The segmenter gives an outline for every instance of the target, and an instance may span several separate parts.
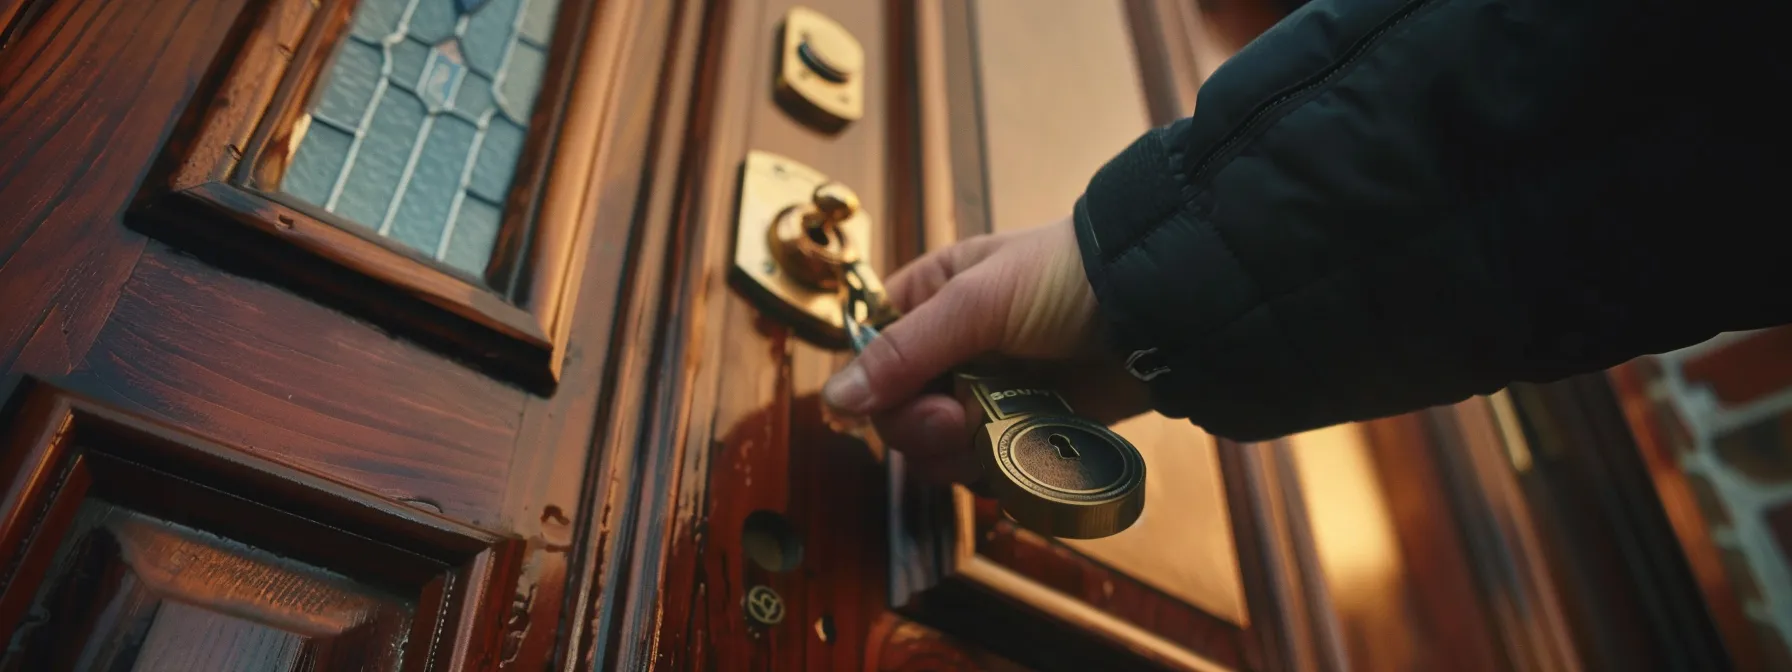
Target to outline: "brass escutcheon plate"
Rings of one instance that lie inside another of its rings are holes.
[[[735,231],[733,275],[739,289],[764,310],[786,320],[804,336],[827,347],[840,348],[848,345],[841,314],[841,298],[838,292],[820,290],[806,284],[780,266],[768,242],[768,231],[781,214],[792,208],[807,207],[817,187],[830,181],[826,175],[794,160],[773,153],[750,150],[744,163]],[[860,259],[870,259],[871,219],[861,210],[838,224],[843,242]]]
[[[864,115],[864,73],[866,55],[860,42],[841,24],[814,10],[799,6],[790,9],[786,15],[782,29],[775,95],[779,102],[801,120],[823,130],[836,131]]]

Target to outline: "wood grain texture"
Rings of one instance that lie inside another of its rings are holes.
[[[591,142],[589,173],[564,185],[572,205],[555,215],[588,225],[581,237],[555,242],[594,259],[559,300],[567,319],[555,324],[572,380],[551,395],[533,394],[485,374],[470,357],[444,356],[454,350],[390,332],[391,325],[299,293],[238,260],[193,256],[124,227],[124,212],[161,155],[179,167],[179,140],[209,114],[243,114],[269,92],[263,86],[217,87],[258,20],[274,19],[273,61],[292,48],[308,3],[57,1],[0,53],[1,107],[0,191],[10,206],[0,226],[0,397],[16,403],[22,381],[47,380],[163,426],[206,435],[247,456],[315,472],[378,494],[383,506],[515,534],[519,555],[481,559],[419,593],[418,610],[450,608],[439,596],[458,585],[474,585],[502,622],[448,633],[464,640],[493,637],[494,666],[536,670],[556,660],[576,665],[580,654],[559,652],[581,629],[567,603],[617,608],[602,591],[601,564],[624,511],[589,484],[634,479],[633,472],[601,472],[608,455],[633,453],[634,439],[601,440],[613,398],[635,403],[631,394],[615,392],[630,355],[610,337],[634,328],[658,329],[654,317],[620,328],[615,321],[636,282],[657,303],[659,264],[630,260],[665,230],[682,142],[659,143],[662,133],[682,139],[686,126],[663,111],[687,104],[692,80],[684,75],[681,94],[660,78],[671,12],[661,3],[600,3],[585,71],[615,79],[618,85],[581,87],[587,107],[568,101],[569,116],[588,116],[592,127],[572,142]],[[387,581],[414,580],[414,565],[387,562]],[[223,144],[212,158],[229,156],[243,129],[221,127]],[[302,527],[286,529],[295,544],[319,538]],[[516,585],[467,582],[485,575],[509,577]],[[9,506],[4,514],[35,516],[38,508]],[[93,472],[67,470],[73,484]],[[215,213],[188,225],[217,224]],[[205,517],[204,506],[181,515]]]
[[[1148,630],[1230,669],[1244,669],[1246,660],[1245,628],[1221,615],[1211,614],[1173,595],[1167,594],[1133,574],[1119,571],[1063,543],[1021,529],[999,513],[993,500],[979,500],[976,514],[977,554],[1027,577],[1043,587],[1070,596],[1086,606],[1108,613]]]
[[[612,44],[586,41],[590,0],[575,0],[564,5],[546,68],[543,92],[534,113],[491,263],[483,274],[450,269],[415,249],[374,233],[367,227],[281,193],[280,179],[308,119],[307,110],[331,53],[345,34],[354,3],[338,0],[319,5],[306,0],[276,0],[244,16],[234,58],[212,73],[206,103],[188,112],[129,223],[234,272],[274,282],[398,332],[444,354],[540,392],[551,392],[558,382],[571,316],[562,310],[583,267],[591,220],[581,216],[606,119],[602,110],[616,80]]]
[[[682,225],[674,225],[686,206],[680,198],[688,183],[686,161],[703,155],[704,144],[686,142],[698,119],[707,121],[708,90],[697,82],[711,82],[701,65],[699,45],[713,43],[717,20],[685,2],[639,3],[641,20],[658,27],[629,44],[628,66],[662,82],[649,97],[636,97],[623,109],[621,130],[651,134],[642,148],[632,200],[607,200],[603,211],[630,223],[633,234],[620,254],[631,262],[627,281],[617,295],[618,316],[608,352],[606,400],[594,443],[610,447],[588,464],[587,488],[578,508],[586,530],[570,563],[565,629],[559,670],[607,669],[616,660],[630,660],[623,649],[646,644],[636,629],[658,591],[658,554],[639,540],[657,538],[666,519],[662,480],[668,477],[667,441],[653,434],[668,403],[680,395],[685,376],[663,367],[669,344],[660,336],[671,315],[682,315],[680,307],[664,300],[686,269]],[[615,194],[628,194],[627,165],[617,163],[618,176],[602,183]]]
[[[31,21],[37,12],[41,10],[43,5],[47,4],[48,0],[0,0],[0,50],[4,49],[14,35],[21,31],[25,25]]]
[[[279,666],[321,660],[333,668],[390,667],[401,650],[413,669],[461,669],[496,665],[501,601],[513,585],[519,546],[489,533],[384,500],[368,492],[260,459],[34,380],[7,406],[4,473],[7,508],[0,522],[0,554],[8,559],[0,591],[0,633],[22,628],[28,643],[47,636],[55,646],[25,645],[10,664],[48,661],[73,649],[108,660],[205,665],[262,663]],[[168,608],[173,601],[197,609]]]
[[[628,578],[626,600],[592,600],[592,612],[607,615],[592,635],[605,666],[663,669],[849,669],[863,666],[873,620],[882,611],[884,558],[878,539],[882,520],[882,468],[863,444],[829,431],[815,394],[840,357],[797,340],[728,288],[727,271],[739,164],[749,147],[773,148],[854,187],[877,221],[886,221],[883,115],[870,115],[829,138],[784,115],[769,96],[770,62],[754,56],[769,52],[787,3],[741,2],[686,6],[682,19],[701,40],[674,43],[674,62],[689,62],[702,95],[688,102],[691,144],[662,158],[680,174],[676,201],[649,204],[651,219],[675,222],[664,243],[666,277],[633,299],[665,316],[658,325],[644,319],[622,347],[646,351],[639,378],[641,406],[618,438],[637,441],[644,449],[630,458],[639,480],[613,497],[635,517],[624,534],[611,533],[605,542],[623,544],[610,571]],[[780,513],[803,538],[803,559],[797,568],[781,573],[753,565],[743,549],[743,520],[756,510]],[[880,53],[882,7],[836,1],[812,6],[849,27],[871,53]],[[756,584],[777,590],[788,609],[784,621],[769,627],[753,625],[742,610],[742,598]],[[883,109],[883,71],[873,67],[866,85],[869,109]],[[903,235],[880,225],[880,236]],[[879,238],[873,249],[887,250],[887,239]]]
[[[525,394],[273,286],[220,272],[157,244],[144,255],[92,353],[66,383],[100,398],[269,456],[329,472],[395,498],[427,502],[448,515],[482,524],[495,523]]]
[[[38,600],[39,615],[19,635],[20,645],[0,665],[7,669],[139,669],[222,670],[395,669],[412,619],[411,605],[311,567],[267,555],[253,549],[92,500],[83,509],[58,555],[58,575],[46,584]]]
[[[665,231],[648,218],[647,197],[673,180],[654,168],[663,137],[677,134],[677,116],[662,113],[662,96],[689,81],[667,78],[666,42],[675,39],[673,13],[666,3],[603,2],[591,10],[585,67],[613,73],[618,80],[601,95],[582,89],[569,104],[568,116],[597,116],[602,124],[581,139],[564,130],[565,142],[594,142],[597,161],[584,174],[565,166],[555,167],[552,182],[567,180],[584,191],[574,210],[544,205],[543,216],[570,217],[586,222],[587,237],[574,243],[588,250],[581,271],[568,278],[568,294],[560,299],[569,318],[554,337],[566,343],[561,382],[552,398],[530,397],[524,410],[505,498],[503,527],[525,538],[530,549],[506,636],[505,665],[513,670],[582,664],[588,600],[604,590],[596,569],[609,547],[602,544],[618,522],[612,502],[598,495],[610,484],[635,475],[612,471],[635,447],[632,441],[611,439],[605,428],[640,400],[617,392],[634,354],[624,350],[625,308],[632,305],[628,295],[661,271],[650,243]]]
[[[149,3],[71,0],[50,3],[0,55],[0,201],[10,205],[0,220],[0,304],[8,318],[0,322],[0,369],[12,369],[28,351],[24,366],[34,371],[60,375],[81,360],[96,336],[144,241],[117,226],[118,219],[244,4],[243,0],[195,0]]]

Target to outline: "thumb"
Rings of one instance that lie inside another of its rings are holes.
[[[823,400],[838,410],[861,415],[882,412],[918,394],[931,381],[956,366],[998,346],[1003,329],[1004,310],[999,309],[994,284],[972,272],[954,279],[908,314],[895,321],[846,367],[832,377],[823,388]]]

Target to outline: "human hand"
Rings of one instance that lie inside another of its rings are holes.
[[[1144,384],[1130,376],[1102,345],[1095,297],[1084,272],[1070,219],[1032,229],[972,238],[926,255],[898,271],[885,283],[888,297],[905,316],[890,324],[850,365],[829,379],[822,398],[838,412],[870,418],[887,447],[904,452],[913,473],[927,482],[972,481],[980,474],[980,463],[971,452],[965,411],[957,400],[941,394],[925,394],[923,388],[952,368],[991,355],[1020,361],[1020,376],[1059,391],[1080,415],[1107,424],[1150,409]]]

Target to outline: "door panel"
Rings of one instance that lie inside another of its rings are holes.
[[[961,489],[927,503],[904,499],[904,516],[918,516],[944,532],[908,538],[917,548],[898,552],[898,572],[915,577],[896,598],[906,611],[958,632],[978,632],[980,641],[1006,641],[1001,650],[1045,666],[1133,664],[1170,669],[1246,669],[1266,666],[1264,647],[1286,607],[1267,600],[1266,575],[1253,573],[1248,591],[1240,565],[1241,544],[1263,547],[1257,562],[1286,562],[1289,553],[1280,540],[1236,524],[1227,490],[1246,497],[1251,485],[1224,472],[1219,444],[1189,424],[1149,414],[1115,426],[1143,452],[1149,465],[1146,512],[1132,528],[1110,538],[1088,541],[1051,540],[1018,528]],[[973,50],[955,67],[975,69],[979,86],[969,93],[983,122],[971,136],[984,147],[980,166],[926,164],[928,169],[947,173],[960,209],[982,205],[983,217],[960,218],[959,236],[978,233],[964,228],[966,218],[988,223],[987,231],[1014,231],[1065,218],[1093,171],[1153,123],[1132,15],[1142,9],[1123,3],[1077,3],[1042,12],[1024,2],[976,2],[960,12],[943,11],[938,30],[951,36],[956,22],[966,25]],[[1043,638],[1003,629],[1017,620],[1055,633]],[[1257,608],[1271,611],[1254,619],[1247,608],[1247,592],[1257,592]],[[1170,7],[1172,20],[1189,8]]]
[[[497,606],[511,587],[521,544],[336,483],[172,430],[35,381],[21,397],[6,446],[7,516],[0,525],[0,552],[10,559],[0,606],[0,629],[15,636],[0,665],[10,669],[158,669],[182,660],[197,667],[231,664],[289,669],[434,669],[492,665],[500,642]]]
[[[729,266],[736,229],[741,164],[750,149],[785,155],[857,190],[875,225],[874,264],[887,272],[905,256],[948,241],[972,221],[993,221],[984,202],[1001,203],[1002,194],[984,187],[986,164],[1031,162],[1035,157],[995,153],[1038,137],[1011,136],[1010,144],[986,143],[976,124],[986,100],[962,75],[989,81],[990,68],[950,58],[971,56],[977,28],[950,3],[897,3],[883,8],[842,0],[807,5],[844,24],[866,47],[867,116],[837,132],[815,131],[776,105],[769,94],[775,38],[789,3],[738,3],[711,8],[698,77],[716,82],[692,103],[692,136],[707,140],[679,163],[691,209],[672,214],[689,238],[668,243],[685,267],[674,267],[664,293],[641,301],[671,319],[637,342],[667,358],[639,395],[648,451],[641,456],[633,533],[643,546],[619,563],[635,578],[615,632],[612,662],[649,660],[662,668],[836,669],[867,664],[875,624],[888,617],[939,627],[969,646],[1049,670],[1078,665],[1211,669],[1259,668],[1277,618],[1248,616],[1228,493],[1235,476],[1223,476],[1217,447],[1197,430],[1161,419],[1136,421],[1124,430],[1167,451],[1171,477],[1209,487],[1159,487],[1153,508],[1187,507],[1196,523],[1178,526],[1165,515],[1138,536],[1070,547],[1015,528],[962,490],[920,491],[903,484],[899,459],[825,416],[818,390],[845,355],[809,342],[729,285]],[[1119,74],[1092,68],[1090,78],[1112,77],[1136,103],[1089,144],[1065,142],[1081,153],[1051,179],[1070,186],[1148,125],[1122,4],[1073,11],[1064,24],[1105,20],[1100,46]],[[1060,201],[1053,217],[1066,213],[1076,191],[1052,196],[1031,187],[1011,194],[1018,223],[1026,203]],[[1154,533],[1199,551],[1191,558],[1137,552]],[[1285,555],[1280,539],[1239,532],[1248,541]],[[1016,16],[1015,36],[1042,18]],[[1040,102],[1014,98],[1006,116]],[[769,622],[760,609],[769,599],[781,607]],[[1006,185],[1039,178],[1002,174]],[[1019,60],[1051,39],[1017,50]],[[1262,605],[1279,604],[1259,589]]]
[[[311,100],[298,70],[323,71],[351,16],[373,0],[172,2],[33,0],[5,5],[0,61],[0,250],[0,435],[10,436],[6,457],[4,636],[21,634],[8,659],[26,669],[79,669],[80,659],[42,661],[37,641],[82,642],[54,653],[106,655],[126,669],[240,667],[257,660],[279,669],[527,669],[580,664],[562,646],[562,618],[603,579],[587,567],[605,544],[596,481],[602,408],[609,402],[613,336],[650,153],[673,10],[664,3],[566,1],[549,27],[533,18],[499,26],[530,33],[544,72],[513,186],[501,200],[511,264],[479,277],[391,248],[298,206],[245,200],[260,193],[238,164],[298,142],[299,128],[274,103]],[[471,27],[484,12],[523,11],[518,1],[428,2]],[[500,314],[525,318],[536,327],[509,330]],[[69,577],[111,577],[98,586]],[[473,76],[447,69],[450,84]]]
[[[1151,126],[1129,19],[1122,3],[1093,2],[1068,4],[1052,12],[1040,12],[1034,3],[1007,0],[975,2],[983,114],[1004,123],[987,125],[986,137],[991,231],[1002,232],[1034,227],[1066,217],[1095,170]],[[1192,425],[1150,413],[1114,427],[1141,449],[1149,465],[1146,513],[1126,532],[1100,540],[1063,542],[1094,560],[1217,617],[1242,626],[1247,619],[1214,441]]]

